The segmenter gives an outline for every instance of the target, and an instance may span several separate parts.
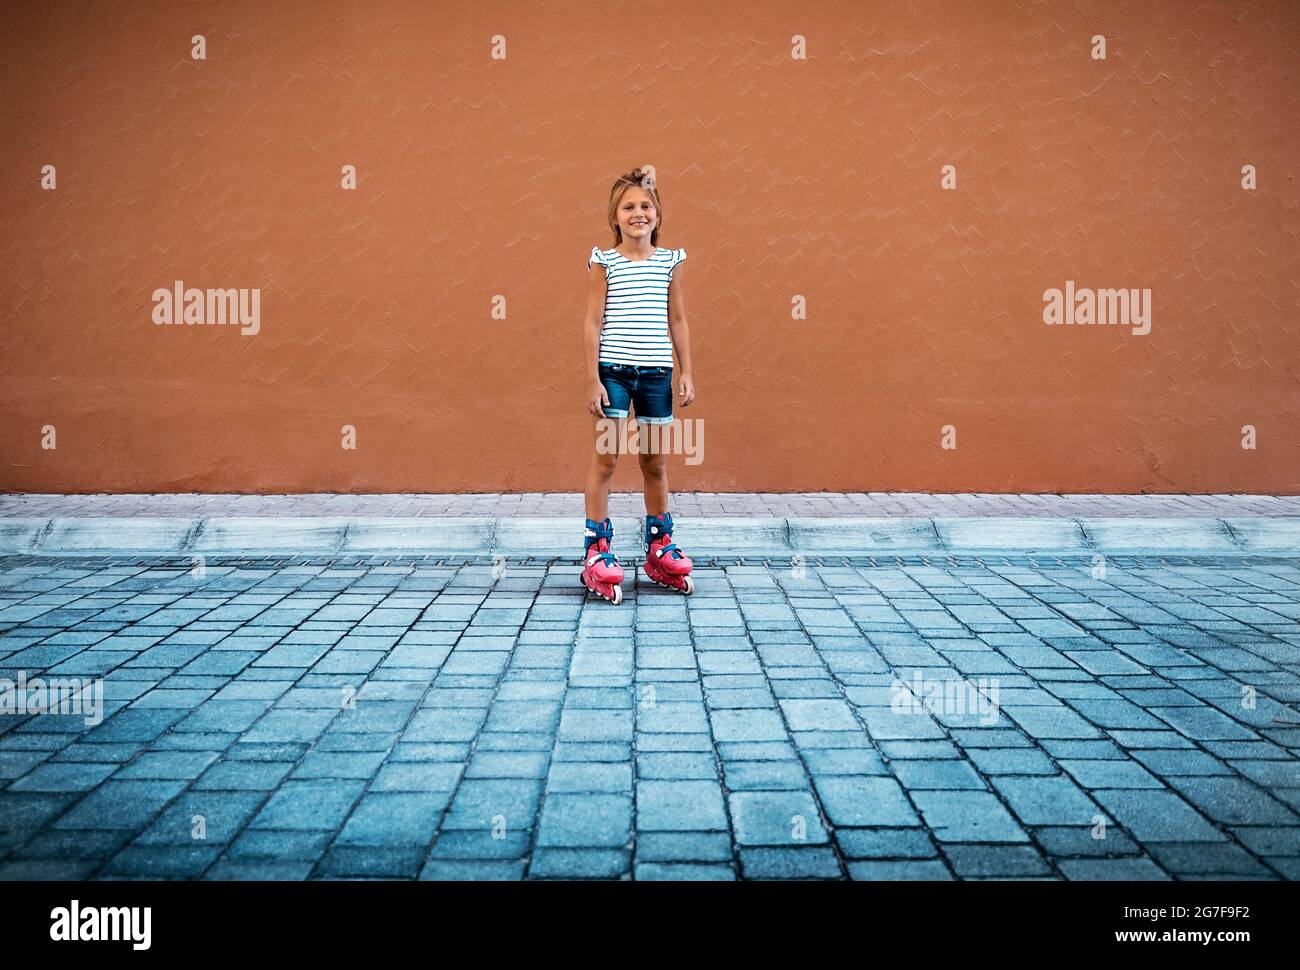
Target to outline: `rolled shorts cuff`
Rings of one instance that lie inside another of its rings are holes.
[[[674,418],[670,415],[661,417],[643,417],[639,416],[636,418],[637,422],[654,425],[670,425]]]
[[[618,409],[605,406],[601,408],[605,417],[614,418],[627,418],[629,415],[629,411],[625,409]]]

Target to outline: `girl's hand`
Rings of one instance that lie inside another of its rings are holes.
[[[603,406],[608,406],[610,402],[606,391],[599,379],[590,383],[587,390],[587,409],[593,416],[604,417]]]
[[[695,394],[692,377],[689,373],[681,374],[679,385],[679,392],[682,398],[681,407],[688,407],[695,400]]]

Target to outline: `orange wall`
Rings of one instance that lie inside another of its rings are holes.
[[[1300,10],[1293,2],[815,2],[283,2],[208,3],[32,3],[0,13],[3,223],[0,487],[12,491],[580,491],[592,444],[583,402],[582,328],[589,249],[610,244],[603,213],[613,178],[642,163],[656,164],[666,213],[659,245],[688,249],[682,275],[694,346],[697,405],[678,414],[705,422],[704,463],[670,463],[675,490],[838,491],[1300,492],[1300,209]],[[188,286],[261,288],[261,332],[153,324],[151,293],[180,279]],[[1080,286],[1151,288],[1152,332],[1043,323],[1043,291],[1072,279]],[[632,459],[618,470],[617,490],[640,484]],[[358,191],[340,189],[341,165],[358,166]],[[191,35],[207,36],[207,61],[190,59]],[[943,164],[957,166],[957,191],[939,189]],[[790,58],[792,34],[807,36],[807,61]],[[1242,165],[1257,166],[1258,189],[1240,188]],[[342,425],[357,426],[358,449],[340,448]],[[508,319],[491,319],[492,295],[506,295]],[[1107,59],[1090,58],[1090,37],[1106,36]],[[57,166],[57,190],[38,185],[45,164]],[[943,425],[957,428],[957,450],[939,447]],[[807,320],[790,319],[794,294],[807,298]],[[489,57],[494,34],[506,36],[506,59]],[[1258,449],[1240,447],[1245,424],[1257,428]],[[57,449],[41,449],[44,425],[57,428]]]

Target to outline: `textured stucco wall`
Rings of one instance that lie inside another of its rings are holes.
[[[1294,2],[803,2],[224,2],[30,3],[0,13],[3,221],[0,488],[27,491],[578,491],[592,450],[580,365],[587,253],[610,238],[603,221],[608,186],[622,170],[655,163],[666,209],[660,245],[688,249],[682,275],[694,346],[697,405],[678,414],[704,421],[703,463],[670,463],[675,490],[1300,492],[1300,185],[1300,8]],[[261,331],[153,324],[151,293],[174,285],[261,289]],[[1150,288],[1152,329],[1045,325],[1042,293],[1070,279],[1082,287]],[[357,191],[340,188],[342,165],[358,166]],[[941,166],[956,165],[957,189],[940,188]],[[342,425],[357,427],[357,449],[340,448]],[[191,59],[192,35],[206,36],[207,60]],[[41,189],[43,165],[56,165],[57,189]],[[791,58],[793,35],[806,36],[807,60]],[[640,483],[629,459],[614,487]],[[1257,167],[1258,188],[1241,188],[1245,164]],[[1258,448],[1242,449],[1242,426],[1256,428]],[[1106,59],[1091,57],[1093,34],[1106,37]],[[496,294],[507,297],[507,319],[491,318]],[[492,59],[492,36],[506,37],[506,59]],[[807,319],[791,319],[794,296],[807,299]],[[941,448],[944,426],[956,428],[956,449]],[[55,427],[57,448],[42,448],[44,427]]]

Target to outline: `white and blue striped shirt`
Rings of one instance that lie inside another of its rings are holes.
[[[671,250],[657,247],[649,259],[637,261],[629,260],[615,249],[602,250],[594,246],[588,262],[588,271],[594,261],[606,267],[607,290],[598,360],[603,363],[618,363],[642,366],[673,366],[672,345],[668,325],[668,292],[674,268],[687,258],[685,248]]]

